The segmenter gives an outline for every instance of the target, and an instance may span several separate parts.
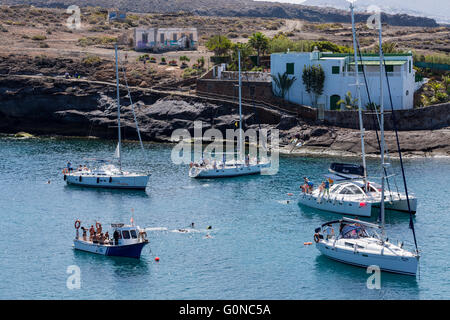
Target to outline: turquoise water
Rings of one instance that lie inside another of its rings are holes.
[[[410,190],[420,197],[415,224],[422,256],[420,264],[420,278],[382,273],[380,290],[370,290],[366,288],[367,270],[333,262],[320,255],[315,246],[303,246],[304,241],[311,241],[315,226],[340,216],[299,206],[287,193],[298,193],[298,186],[302,176],[307,175],[317,182],[334,158],[280,157],[280,173],[275,176],[258,176],[219,180],[190,180],[186,166],[171,164],[170,159],[171,146],[159,144],[145,144],[150,159],[145,163],[136,143],[124,143],[125,166],[131,169],[150,168],[153,174],[146,192],[96,190],[66,186],[60,171],[69,158],[74,164],[82,163],[85,157],[109,157],[116,147],[113,141],[75,139],[39,139],[21,140],[2,138],[0,142],[0,206],[2,239],[0,247],[0,299],[267,299],[450,299],[449,249],[449,209],[448,182],[450,178],[450,159],[417,159],[405,161]],[[133,207],[135,224],[160,230],[148,231],[150,245],[144,248],[141,261],[100,256],[74,251],[72,245],[74,220],[78,218],[87,226],[101,220],[104,227],[113,222],[129,222]],[[412,241],[407,214],[389,214],[387,232],[394,238]],[[67,266],[77,265],[81,271],[81,289],[67,289]],[[179,233],[173,231],[187,226],[195,222],[195,232]],[[368,171],[373,173],[378,164],[370,159]],[[212,238],[205,238],[209,224]],[[153,261],[156,256],[160,258],[160,262]]]

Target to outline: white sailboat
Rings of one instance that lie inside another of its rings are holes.
[[[367,217],[371,216],[372,212],[380,208],[380,204],[382,199],[382,193],[387,201],[385,207],[390,210],[404,212],[410,212],[415,213],[417,209],[417,198],[409,193],[408,198],[404,192],[389,190],[381,190],[380,186],[376,183],[368,180],[366,166],[364,139],[365,130],[363,125],[362,116],[362,109],[358,63],[353,8],[352,9],[352,24],[356,83],[360,129],[362,166],[358,166],[347,164],[332,164],[330,169],[331,175],[325,175],[328,184],[333,182],[328,191],[318,188],[310,192],[303,192],[298,201],[300,204],[322,210],[343,214],[348,214]],[[381,69],[380,72],[380,103],[383,104],[383,87]],[[388,163],[382,169],[385,174]],[[380,28],[380,47],[381,45],[381,30]]]
[[[354,219],[344,218],[340,220],[327,222],[315,230],[314,240],[319,251],[326,256],[334,260],[348,264],[362,267],[366,267],[374,265],[385,271],[390,272],[408,275],[416,275],[420,256],[416,247],[416,252],[411,252],[403,248],[403,243],[395,244],[388,241],[385,235],[384,185],[386,177],[385,170],[382,170],[383,173],[381,181],[381,201],[380,205],[381,217],[381,225],[374,224]],[[381,167],[386,168],[385,157],[384,124],[384,109],[381,95],[380,111],[381,115],[380,125],[381,139],[380,151],[381,157]],[[380,38],[380,73],[383,69],[382,60],[381,37]],[[332,225],[339,224],[339,232],[335,233]],[[352,18],[353,23],[353,4],[351,4]],[[382,230],[380,235],[374,230]],[[381,35],[381,20],[379,26]],[[373,231],[371,234],[369,230]]]
[[[118,134],[118,143],[114,155],[118,162],[118,167],[114,165],[111,161],[100,161],[104,163],[98,168],[86,170],[69,171],[66,169],[64,176],[64,180],[68,183],[67,184],[87,187],[125,189],[136,189],[145,190],[150,176],[150,173],[139,173],[123,171],[122,168],[122,158],[120,114],[120,103],[119,80],[118,55],[117,45],[115,47],[116,73],[117,98]],[[143,146],[136,118],[135,119],[137,131],[142,150],[143,150]]]
[[[203,161],[200,163],[192,163],[189,170],[189,176],[192,178],[216,178],[235,177],[240,176],[261,174],[261,171],[270,167],[271,163],[267,159],[258,160],[258,158],[252,159],[248,156],[244,159],[245,152],[242,133],[242,103],[241,86],[242,88],[241,72],[240,51],[238,51],[239,77],[239,149],[237,159],[234,159],[234,154],[232,160],[227,161],[225,153],[223,154],[223,158],[221,162],[211,161]]]

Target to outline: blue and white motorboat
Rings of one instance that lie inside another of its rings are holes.
[[[74,242],[74,249],[84,251],[107,256],[125,257],[139,259],[143,248],[149,243],[146,232],[138,226],[130,225],[124,225],[123,223],[115,224],[111,224],[113,231],[111,240],[98,232],[100,226],[100,231],[102,226],[97,223],[97,229],[94,233],[94,236],[87,236],[87,229],[82,228],[83,232],[81,236],[79,234],[80,222],[78,219],[75,223],[76,235]]]

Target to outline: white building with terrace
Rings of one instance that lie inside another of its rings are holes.
[[[277,53],[271,55],[271,73],[275,78],[279,74],[286,74],[297,79],[286,94],[285,99],[292,102],[305,105],[313,105],[313,96],[306,92],[302,79],[303,67],[313,65],[321,65],[325,74],[325,78],[323,94],[318,98],[317,107],[321,109],[332,110],[344,108],[343,104],[337,105],[338,101],[344,98],[349,90],[353,98],[357,98],[355,71],[355,65],[353,54],[339,54],[320,52],[316,50],[310,53],[300,52]],[[394,109],[413,109],[413,98],[416,87],[415,82],[415,72],[413,65],[412,53],[405,54],[385,54],[385,63],[388,76],[393,105]],[[362,54],[362,63],[358,59],[358,65],[361,87],[361,101],[364,108],[369,102],[362,71],[363,65],[371,100],[375,104],[380,104],[380,85],[379,58],[377,54]],[[390,101],[386,78],[383,76],[383,99],[385,108],[390,109]],[[273,81],[272,85],[275,91],[277,86]]]

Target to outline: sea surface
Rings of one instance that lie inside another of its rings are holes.
[[[0,138],[0,212],[1,222],[0,263],[0,299],[450,299],[450,229],[450,189],[450,159],[409,159],[404,162],[409,189],[419,197],[418,213],[414,218],[419,247],[421,251],[420,274],[416,277],[381,273],[381,289],[368,289],[366,283],[369,276],[365,269],[346,265],[326,259],[313,245],[303,245],[313,239],[314,229],[330,219],[337,219],[339,215],[299,206],[297,200],[303,175],[318,183],[332,162],[344,159],[317,157],[280,156],[280,172],[273,176],[256,176],[217,180],[194,180],[189,178],[187,165],[174,165],[170,159],[172,145],[145,143],[147,161],[136,142],[124,142],[123,152],[125,169],[151,170],[152,175],[146,192],[91,189],[66,186],[61,171],[69,159],[75,165],[86,163],[86,157],[110,158],[115,148],[115,142],[102,140],[45,138],[29,139]],[[150,245],[144,248],[141,260],[107,257],[75,251],[72,244],[75,234],[74,221],[79,218],[86,227],[100,220],[105,230],[110,223],[129,223],[132,213],[136,224],[147,229]],[[412,245],[412,235],[407,214],[391,213],[387,217],[387,232],[391,239],[405,240]],[[67,286],[69,266],[77,266],[80,271],[80,289],[71,289]],[[379,176],[377,160],[368,160],[368,167],[370,175]],[[187,228],[193,221],[196,225],[187,233],[177,232],[181,228]],[[398,168],[398,161],[392,161],[392,165]]]

